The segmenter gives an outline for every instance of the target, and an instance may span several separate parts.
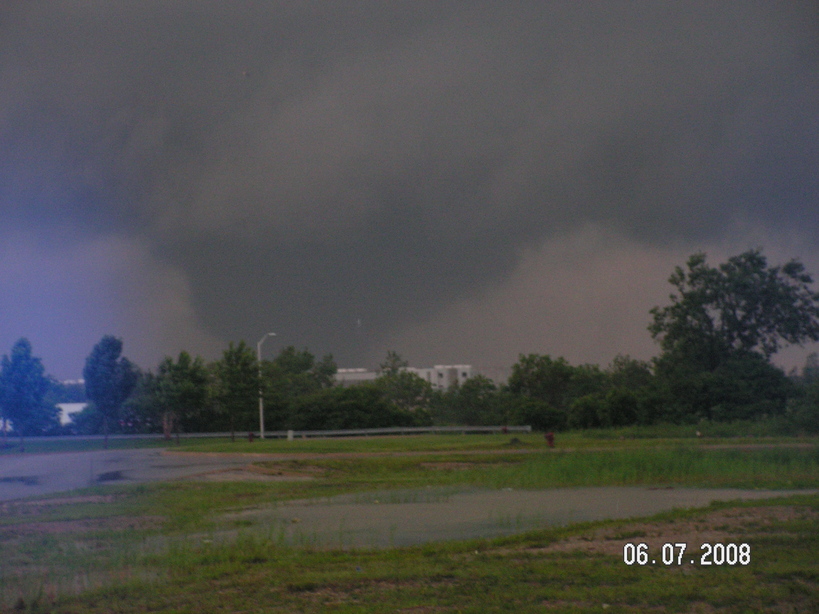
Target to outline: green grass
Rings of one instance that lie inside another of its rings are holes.
[[[317,479],[304,482],[184,482],[130,486],[114,485],[74,492],[87,500],[69,505],[31,505],[35,500],[4,505],[0,514],[0,609],[57,612],[226,611],[315,612],[448,611],[480,612],[537,611],[557,603],[557,611],[601,611],[603,602],[612,606],[606,611],[687,611],[694,600],[724,611],[765,611],[780,602],[806,612],[819,610],[818,523],[814,516],[788,521],[774,527],[747,527],[748,533],[737,537],[754,543],[754,565],[740,568],[634,568],[609,555],[568,552],[539,555],[536,548],[604,526],[614,527],[623,540],[642,537],[633,522],[621,521],[537,531],[510,538],[439,544],[380,551],[330,551],[288,546],[272,528],[246,521],[232,524],[236,538],[219,540],[211,537],[226,527],[219,513],[276,504],[284,500],[431,486],[519,488],[636,484],[757,488],[819,488],[819,448],[713,449],[697,438],[655,440],[606,438],[569,433],[558,437],[558,449],[549,451],[539,436],[517,436],[522,443],[509,447],[510,436],[422,436],[340,440],[182,443],[183,450],[223,445],[251,451],[293,449],[312,455],[320,451],[423,452],[416,455],[294,460],[260,465],[293,471],[316,470]],[[819,495],[788,499],[793,508],[819,513]],[[704,511],[678,511],[660,516],[665,522],[682,522],[703,515]],[[772,505],[756,502],[714,505],[712,510]],[[43,523],[69,523],[63,531],[45,531]]]
[[[163,552],[143,556],[159,570],[152,574],[132,566],[134,559],[122,558],[123,567],[112,573],[108,585],[75,597],[52,598],[55,589],[47,582],[19,595],[30,610],[68,613],[123,612],[361,612],[428,611],[463,612],[538,612],[551,605],[559,611],[598,612],[608,603],[610,612],[666,611],[687,613],[695,602],[726,612],[777,611],[815,611],[819,604],[819,582],[815,554],[819,545],[819,496],[765,502],[714,505],[705,510],[665,513],[652,520],[670,525],[702,519],[715,510],[747,509],[786,505],[813,515],[780,523],[774,533],[743,530],[730,536],[730,542],[752,544],[752,563],[746,567],[661,566],[625,566],[619,548],[628,538],[617,539],[618,554],[575,552],[542,553],[542,547],[573,537],[582,537],[604,528],[616,531],[634,521],[599,522],[565,528],[533,531],[520,536],[387,550],[324,551],[285,547],[266,537],[241,537],[233,544],[212,544],[203,540],[177,544]],[[83,581],[93,582],[93,572],[87,572]]]
[[[185,451],[220,453],[318,454],[331,453],[383,453],[421,451],[455,451],[521,449],[547,449],[547,443],[541,433],[516,434],[466,435],[455,434],[337,438],[298,438],[293,441],[282,439],[256,439],[251,443],[239,434],[232,442],[230,438],[187,438],[183,435],[179,442],[160,439],[109,439],[109,449],[160,447]],[[659,425],[569,431],[556,433],[557,448],[606,448],[675,446],[681,444],[709,445],[719,443],[774,443],[803,441],[814,442],[819,441],[819,437],[793,438],[782,426],[782,421],[770,420],[766,421],[741,421],[730,423],[701,423],[693,425],[657,424]],[[70,440],[55,440],[47,438],[33,438],[24,440],[26,453],[39,453],[102,450],[104,446],[103,440],[78,437]],[[10,437],[5,448],[0,444],[0,454],[19,454],[19,439]],[[517,439],[520,443],[510,444],[512,439]]]

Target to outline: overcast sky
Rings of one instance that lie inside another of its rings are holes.
[[[50,372],[61,378],[79,377],[87,354],[104,333],[123,337],[125,354],[145,369],[184,349],[214,360],[232,339],[254,343],[269,330],[279,335],[263,347],[270,357],[286,344],[334,355],[341,367],[375,366],[391,348],[418,366],[468,362],[494,376],[522,353],[536,352],[605,366],[619,352],[646,359],[658,352],[646,329],[651,307],[668,302],[668,276],[694,251],[705,250],[712,265],[751,247],[761,247],[774,265],[796,256],[819,277],[819,18],[815,2],[627,2],[302,0],[298,1],[32,2],[3,2],[0,18],[0,355],[25,335]],[[809,348],[782,353],[781,364],[801,364]]]

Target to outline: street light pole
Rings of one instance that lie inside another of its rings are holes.
[[[265,438],[264,431],[263,397],[262,382],[261,355],[261,347],[264,341],[269,337],[276,336],[276,333],[267,333],[257,344],[257,359],[258,365],[259,387],[259,413],[260,435],[261,440]]]

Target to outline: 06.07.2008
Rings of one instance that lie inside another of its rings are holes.
[[[679,542],[677,543],[666,543],[662,545],[660,562],[664,565],[698,564],[702,566],[723,565],[749,565],[751,558],[750,554],[751,550],[750,545],[746,543],[739,544],[731,543],[726,544],[720,543],[713,544],[705,543],[700,545],[699,561],[694,558],[685,558],[685,553],[688,548],[687,543]],[[624,544],[623,555],[624,563],[628,565],[654,565],[658,563],[657,558],[652,558],[649,546],[645,543],[629,543]]]

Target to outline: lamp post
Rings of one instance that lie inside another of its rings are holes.
[[[271,332],[262,337],[263,338],[257,342],[257,359],[258,365],[259,387],[259,412],[260,434],[261,439],[265,439],[264,430],[263,397],[262,382],[261,355],[261,347],[264,341],[269,337],[277,335]]]

